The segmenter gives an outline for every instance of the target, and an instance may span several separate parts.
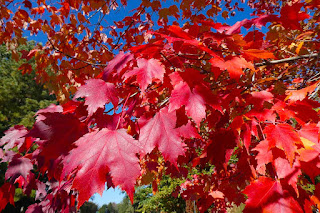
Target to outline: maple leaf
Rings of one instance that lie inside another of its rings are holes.
[[[310,14],[309,16],[306,12],[301,12],[300,10],[304,3],[295,3],[291,5],[287,4],[283,7],[282,8],[280,12],[281,16],[280,15],[280,20],[285,28],[287,28],[295,30],[299,30],[301,29],[300,24],[299,22],[305,19],[306,19],[310,18]]]
[[[39,162],[39,166],[42,171],[46,171],[50,166],[53,171],[52,164],[52,160],[56,160],[61,156],[65,156],[74,146],[74,142],[80,137],[88,131],[86,125],[80,122],[74,115],[70,114],[61,114],[56,112],[54,113],[46,113],[40,114],[46,118],[42,120],[37,122],[36,122],[32,130],[27,135],[35,138],[39,138],[43,141],[38,141],[39,147],[39,152],[37,157]]]
[[[273,151],[269,150],[269,142],[266,140],[262,140],[264,141],[260,141],[258,145],[252,150],[254,150],[259,152],[257,156],[255,157],[257,161],[257,166],[256,170],[261,174],[265,175],[266,170],[266,166],[265,165],[271,162],[272,162],[273,158],[272,152]]]
[[[226,169],[227,164],[237,143],[238,138],[234,131],[232,130],[220,129],[210,135],[211,140],[205,149],[203,154],[201,155],[204,156],[211,162],[216,166],[218,171],[222,170],[223,168]],[[218,152],[216,151],[219,150]]]
[[[181,126],[178,128],[177,129],[179,133],[180,136],[186,138],[201,138],[197,131],[198,130],[194,127],[192,125],[190,121],[187,121],[189,122],[185,125]]]
[[[317,144],[319,141],[319,128],[316,124],[312,123],[308,123],[304,125],[303,125],[299,131],[298,132],[299,136],[304,138],[307,139],[315,144]]]
[[[301,101],[306,98],[308,94],[312,93],[317,87],[319,83],[319,82],[316,83],[302,89],[298,90],[287,90],[286,92],[287,98],[285,99],[289,99],[291,101],[296,101],[300,100]]]
[[[15,186],[12,184],[8,183],[4,183],[0,188],[0,211],[1,211],[6,207],[7,203],[9,203],[14,206],[14,200],[15,190]]]
[[[221,70],[226,70],[229,72],[230,78],[237,79],[237,81],[240,77],[240,76],[244,74],[243,69],[246,68],[252,69],[254,70],[253,64],[251,62],[247,62],[244,58],[238,57],[231,57],[230,59],[226,59],[226,60],[217,58],[213,57],[215,58],[210,59],[210,62],[213,67],[217,67]],[[217,75],[221,74],[218,72],[214,74]]]
[[[255,105],[255,107],[259,107],[260,108],[264,106],[264,102],[267,102],[272,103],[274,96],[273,94],[267,91],[261,91],[257,92],[251,92],[251,97],[250,97],[247,99],[248,103],[251,103]]]
[[[205,102],[202,96],[198,93],[197,88],[193,88],[191,92],[191,90],[187,83],[183,82],[178,83],[180,84],[175,85],[174,89],[169,100],[170,102],[169,108],[169,112],[171,112],[174,110],[179,109],[183,104],[184,106],[188,116],[190,116],[195,122],[199,127],[202,120],[206,115],[206,109]]]
[[[43,109],[38,110],[36,114],[37,118],[36,116],[36,121],[40,121],[45,119],[46,117],[43,115],[41,114],[46,113],[62,112],[63,112],[63,107],[60,105],[50,104],[49,106]]]
[[[192,35],[190,35],[179,27],[180,26],[175,25],[171,25],[168,29],[168,31],[172,32],[173,33],[177,36],[184,39],[189,40],[195,39],[190,36]]]
[[[285,181],[294,188],[297,194],[298,194],[298,190],[297,185],[298,178],[302,173],[300,167],[299,161],[296,160],[292,166],[292,168],[290,165],[287,160],[281,157],[279,157],[274,160],[274,164],[277,175],[279,179],[283,178],[287,180]]]
[[[16,157],[9,163],[8,168],[5,174],[5,178],[7,179],[11,178],[12,182],[13,182],[21,175],[26,181],[30,172],[33,167],[33,165],[30,160],[30,159],[22,157],[18,158]]]
[[[162,64],[158,60],[154,59],[149,59],[139,58],[138,60],[137,58],[137,63],[138,67],[133,69],[134,70],[129,71],[123,75],[125,79],[126,79],[134,75],[138,76],[137,77],[137,81],[139,84],[142,91],[144,93],[146,89],[149,84],[151,84],[153,79],[156,78],[160,80],[162,83],[165,70]]]
[[[3,149],[6,151],[15,147],[16,145],[19,149],[22,146],[25,140],[25,136],[28,132],[28,131],[25,127],[20,125],[15,125],[17,126],[12,127],[8,130],[4,132],[5,134],[0,140],[0,146],[2,146],[4,145]]]
[[[76,93],[74,98],[86,97],[85,103],[88,107],[88,116],[92,116],[95,111],[99,108],[104,108],[106,103],[107,103],[111,102],[115,108],[118,104],[118,99],[114,84],[110,83],[108,83],[100,79],[92,79],[85,81],[87,85],[82,85],[78,90]]]
[[[129,53],[125,53],[121,51],[121,52],[114,57],[115,58],[110,61],[109,60],[108,66],[104,69],[103,78],[103,79],[107,81],[108,79],[109,74],[116,70],[118,75],[119,75],[121,71],[129,61],[130,61],[134,58],[133,54]]]
[[[279,181],[276,181],[270,178],[264,177],[263,176],[253,182],[241,192],[245,194],[249,197],[246,202],[245,212],[249,210],[259,212],[278,212],[276,211],[285,212],[303,212],[301,208],[297,202],[285,191],[283,189]]]
[[[141,128],[140,132],[139,141],[141,142],[145,154],[150,153],[156,146],[160,150],[163,155],[165,159],[176,165],[178,156],[184,154],[184,145],[181,140],[179,136],[179,130],[175,129],[176,123],[176,115],[175,111],[169,112],[167,107],[162,109],[151,119],[147,121],[145,125]]]
[[[88,133],[75,142],[76,148],[72,150],[68,156],[67,155],[63,161],[64,167],[64,174],[68,174],[77,168],[78,169],[72,186],[79,191],[79,204],[80,206],[94,194],[97,192],[101,194],[104,190],[107,178],[107,174],[110,172],[114,186],[119,186],[128,193],[129,197],[133,202],[134,186],[137,178],[140,174],[140,167],[136,155],[141,149],[138,141],[133,139],[132,136],[128,135],[125,129],[111,130],[104,128],[99,131]]]
[[[265,25],[266,25],[267,22],[270,22],[278,20],[278,18],[276,15],[270,14],[272,15],[262,15],[256,18],[250,20],[246,19],[236,22],[234,25],[230,26],[220,26],[217,28],[218,32],[226,31],[225,32],[226,35],[239,34],[241,31],[241,27],[244,27],[248,29],[253,25],[258,26],[256,27],[260,28]]]
[[[266,133],[266,138],[269,142],[269,150],[273,147],[278,147],[278,148],[283,150],[285,153],[291,165],[293,164],[293,161],[295,156],[295,152],[297,152],[297,145],[295,144],[302,144],[300,137],[298,135],[290,125],[286,124],[279,124],[275,125],[268,125],[264,130],[265,135]]]
[[[253,49],[246,49],[248,50],[243,50],[244,56],[246,58],[249,60],[260,59],[275,59],[275,57],[272,52],[269,52],[265,50]]]

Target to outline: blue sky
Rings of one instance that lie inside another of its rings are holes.
[[[90,200],[97,204],[100,207],[105,204],[107,204],[111,202],[120,203],[124,197],[125,195],[124,191],[123,193],[118,187],[114,189],[112,188],[109,189],[104,191],[102,195],[101,197],[101,195],[97,193],[92,196]]]

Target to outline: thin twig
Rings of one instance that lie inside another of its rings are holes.
[[[48,40],[52,47],[54,51],[58,52],[66,56],[67,57],[80,61],[89,65],[96,66],[103,66],[103,67],[107,66],[107,64],[91,63],[93,62],[86,61],[70,55],[66,53],[65,53],[57,48],[58,47],[55,47],[49,37]]]
[[[283,63],[297,60],[301,59],[310,58],[314,58],[319,57],[319,53],[315,53],[311,54],[303,55],[287,58],[277,60],[269,61],[265,61],[261,63],[257,63],[254,65],[258,67],[260,66],[271,65]]]
[[[119,43],[121,39],[124,35],[126,35],[127,32],[131,27],[134,23],[135,21],[133,18],[130,24],[129,24],[125,31],[121,34],[117,40],[116,44],[115,45],[112,49],[112,51],[117,47],[119,46]],[[137,15],[138,18],[144,10],[146,6],[144,6],[139,12]]]

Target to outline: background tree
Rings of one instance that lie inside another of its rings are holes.
[[[12,55],[5,45],[0,45],[0,104],[0,136],[3,136],[5,130],[14,125],[23,125],[29,129],[33,126],[35,119],[34,117],[37,110],[46,107],[51,103],[55,103],[55,99],[54,95],[50,95],[48,91],[35,81],[35,73],[33,72],[23,75],[19,69],[19,66],[25,62],[25,58],[17,61],[12,59]],[[28,206],[34,203],[35,193],[31,196],[26,196],[22,190],[16,190],[14,199],[15,201],[15,206],[8,205],[4,212],[21,212],[26,210]],[[0,186],[5,182],[5,175],[7,168],[7,163],[1,161],[0,168]],[[19,47],[19,51],[25,53],[31,51],[35,44],[34,42],[28,42],[27,44]],[[34,66],[34,59],[29,62]]]
[[[98,211],[100,213],[107,213],[108,209],[107,204],[105,204],[101,206]]]
[[[110,213],[118,213],[118,208],[119,204],[113,203],[109,203],[107,206],[107,212]]]
[[[128,196],[125,196],[121,202],[121,204],[120,202],[117,206],[117,211],[120,213],[134,213],[135,211],[134,212],[134,207],[132,205]]]
[[[19,124],[31,128],[35,120],[34,117],[36,111],[49,105],[49,104],[54,102],[55,98],[52,94],[51,96],[48,91],[44,89],[42,85],[37,84],[35,80],[35,72],[31,72],[30,74],[23,75],[18,68],[25,62],[25,59],[16,61],[12,59],[12,55],[10,51],[8,51],[5,45],[1,45],[0,48],[0,107],[0,135],[3,136],[3,132],[11,127],[11,126]],[[34,42],[29,42],[28,44],[19,47],[19,51],[24,52],[28,52],[35,46]],[[30,60],[30,64],[34,66],[34,59]]]
[[[80,210],[81,213],[96,213],[98,210],[98,206],[94,203],[90,201],[85,202],[81,207]]]
[[[134,197],[134,201],[133,205],[135,210],[138,212],[144,212],[157,213],[164,212],[181,213],[185,212],[185,202],[182,198],[176,191],[180,184],[185,181],[181,178],[171,178],[165,175],[158,185],[157,191],[154,191],[152,185],[148,185],[137,188]]]
[[[47,39],[44,45],[39,44],[27,54],[27,59],[35,58],[36,80],[44,83],[56,96],[60,104],[43,109],[37,115],[36,122],[31,130],[18,126],[11,128],[1,140],[4,152],[2,160],[9,163],[5,177],[6,181],[0,188],[0,210],[8,203],[13,203],[14,189],[19,188],[29,195],[31,189],[37,190],[36,203],[28,207],[28,212],[74,212],[96,192],[102,193],[106,181],[109,188],[118,186],[128,194],[129,199],[133,202],[135,186],[151,184],[154,192],[158,191],[162,179],[167,175],[173,178],[181,178],[182,182],[174,191],[186,201],[186,209],[196,205],[199,212],[220,211],[225,212],[229,207],[245,205],[245,212],[310,212],[319,207],[319,185],[315,178],[320,174],[319,123],[319,102],[315,101],[319,91],[319,4],[317,0],[303,1],[235,1],[189,0],[171,1],[147,0],[136,3],[135,8],[122,19],[109,23],[118,11],[125,11],[126,1],[98,1],[94,0],[53,2],[44,0],[35,2],[26,0],[22,2],[10,1],[1,2],[1,14],[0,41],[5,43],[14,58],[20,56],[18,46],[25,43],[24,33],[44,35]],[[243,11],[252,16],[234,23],[231,18]],[[24,72],[29,73],[31,65],[27,61],[19,67]],[[21,155],[10,154],[15,149],[21,150]]]

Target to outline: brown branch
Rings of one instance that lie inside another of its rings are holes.
[[[265,61],[261,63],[257,63],[254,65],[258,67],[260,66],[271,65],[278,64],[282,63],[289,62],[301,59],[310,58],[314,58],[319,57],[320,51],[319,53],[315,53],[311,54],[303,55],[287,58],[277,60],[269,61]]]
[[[107,66],[107,64],[91,63],[93,62],[86,61],[70,55],[60,50],[56,47],[54,45],[50,39],[49,37],[48,40],[52,47],[54,51],[58,52],[66,56],[66,57],[74,59],[80,61],[89,65],[96,66],[103,66],[103,67]]]
[[[124,35],[126,35],[127,32],[131,27],[134,23],[135,21],[133,18],[130,24],[129,24],[125,31],[121,34],[117,40],[116,44],[115,45],[112,49],[113,50],[120,45],[119,44],[119,43],[121,39]],[[146,7],[145,5],[139,12],[137,15],[137,17],[141,15],[141,14],[144,10]]]

